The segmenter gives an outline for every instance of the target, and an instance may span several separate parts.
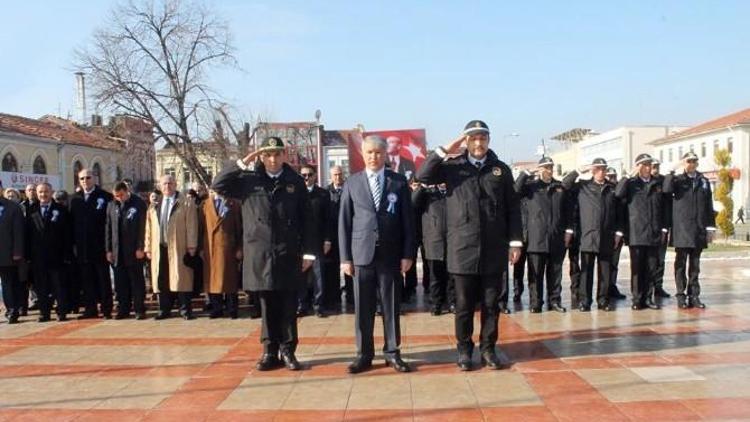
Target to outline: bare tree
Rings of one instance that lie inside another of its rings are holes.
[[[154,126],[155,142],[164,141],[171,146],[188,168],[204,182],[208,184],[208,174],[198,161],[193,144],[205,135],[205,118],[213,123],[220,103],[219,95],[207,84],[207,71],[218,66],[237,66],[231,34],[226,23],[211,12],[204,4],[175,0],[139,0],[120,5],[112,11],[103,28],[95,32],[90,46],[75,52],[75,67],[89,75],[91,91],[99,107],[119,111],[144,119]]]

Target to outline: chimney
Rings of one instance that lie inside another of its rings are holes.
[[[86,98],[84,76],[84,72],[75,72],[76,77],[77,87],[76,91],[77,99],[77,109],[79,118],[79,122],[82,126],[87,123]]]

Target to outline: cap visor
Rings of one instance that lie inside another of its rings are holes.
[[[464,135],[471,135],[481,133],[489,133],[489,130],[485,128],[471,128],[464,130]]]

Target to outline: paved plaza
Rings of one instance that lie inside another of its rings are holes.
[[[458,372],[454,364],[453,315],[430,316],[420,294],[417,304],[402,318],[403,356],[416,367],[412,374],[398,374],[378,360],[372,371],[353,376],[346,374],[346,367],[355,354],[353,314],[341,314],[322,319],[310,316],[300,320],[301,343],[298,354],[306,369],[295,373],[283,369],[260,373],[253,368],[261,350],[258,338],[260,320],[249,319],[138,321],[81,321],[37,323],[34,313],[17,325],[0,324],[0,420],[84,420],[111,421],[162,420],[189,421],[342,420],[365,421],[430,420],[465,421],[750,420],[750,257],[719,258],[708,253],[703,261],[703,297],[709,309],[679,311],[673,298],[665,301],[663,311],[631,311],[627,301],[620,302],[616,312],[530,314],[525,307],[501,319],[500,355],[512,364],[511,370]],[[627,294],[627,263],[623,263],[618,285]],[[670,274],[665,285],[674,292],[673,280]],[[564,282],[567,300],[567,275]]]

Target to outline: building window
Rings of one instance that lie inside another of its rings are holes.
[[[2,171],[11,172],[19,172],[18,165],[16,158],[9,152],[3,157],[2,164]]]
[[[175,175],[175,169],[170,167],[171,168],[165,168],[163,171],[163,175],[168,175],[174,177]]]
[[[75,186],[79,186],[78,175],[83,168],[83,167],[80,161],[75,161],[73,165],[73,181],[74,179],[73,185]]]
[[[677,158],[681,160],[683,156],[683,148],[681,145],[678,149],[678,156]]]
[[[183,168],[182,172],[183,174],[183,184],[184,186],[188,186],[190,184],[191,180],[191,174],[189,169],[187,168]]]
[[[701,157],[704,158],[706,157],[706,143],[704,142],[702,143],[701,144]]]
[[[694,151],[694,146],[692,143],[689,148],[689,152],[694,152],[695,150]]]
[[[717,139],[718,140],[714,140],[713,147],[713,151],[714,155],[715,155],[719,148],[719,140]]]
[[[664,162],[664,151],[665,150],[661,149],[659,151],[659,160],[660,162]]]
[[[33,164],[33,173],[36,174],[47,174],[46,164],[44,160],[41,156],[37,156],[34,161]]]
[[[727,148],[729,153],[732,153],[733,151],[733,139],[734,138],[731,137],[727,138]]]
[[[561,164],[557,164],[556,167],[556,171],[558,176],[562,175],[562,166]]]
[[[102,175],[101,167],[99,163],[95,163],[92,167],[92,171],[94,178],[95,183],[99,185],[103,184],[102,183],[101,175]]]
[[[673,150],[671,147],[668,151],[668,156],[669,162],[673,162]]]

